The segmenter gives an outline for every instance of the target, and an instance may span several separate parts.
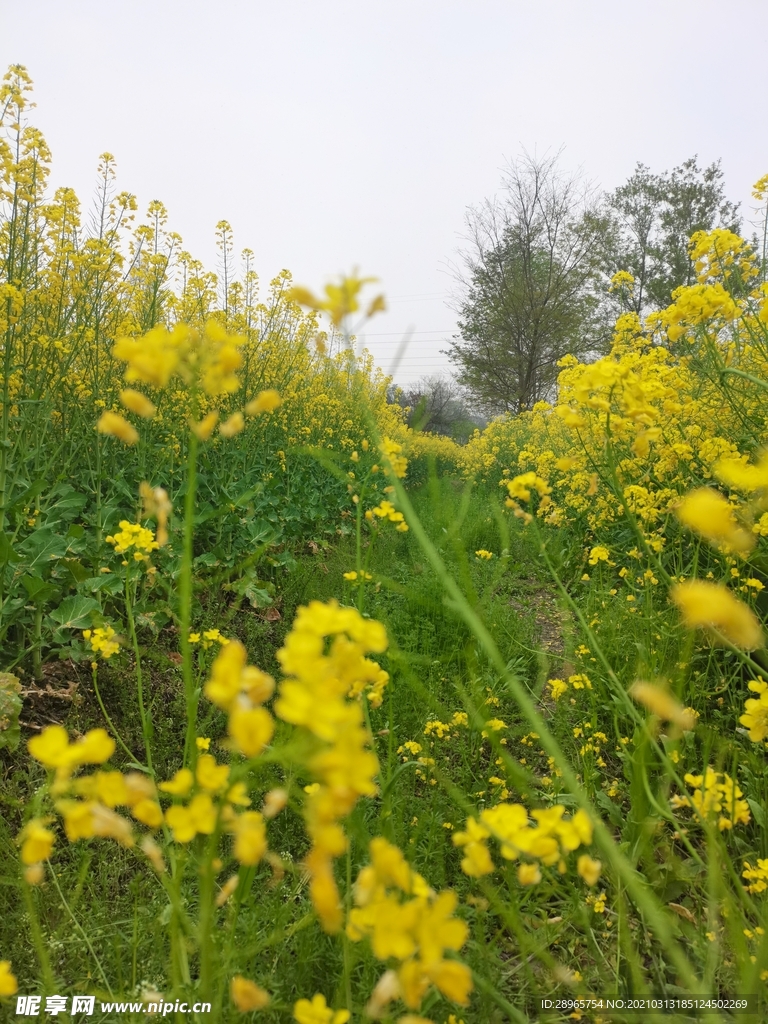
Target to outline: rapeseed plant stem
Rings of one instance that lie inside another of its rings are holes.
[[[57,987],[51,966],[48,950],[43,936],[39,918],[33,895],[32,888],[23,879],[20,883],[29,920],[36,954],[41,971],[45,993],[54,993]]]
[[[134,654],[138,704],[140,716],[146,761],[149,775],[154,777],[154,772],[152,758],[152,738],[153,732],[151,720],[147,714],[144,700],[143,677],[141,661],[141,652],[136,631],[133,610],[134,594],[131,590],[131,564],[129,560],[125,575],[125,606],[130,638]]]

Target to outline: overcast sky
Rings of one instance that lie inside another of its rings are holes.
[[[54,154],[53,186],[73,185],[86,207],[93,193],[98,155],[107,149],[117,157],[118,189],[136,193],[142,211],[151,199],[162,199],[169,211],[169,227],[181,234],[186,249],[215,269],[214,225],[222,218],[231,221],[237,251],[250,246],[263,282],[287,267],[297,282],[318,290],[331,277],[354,268],[379,277],[391,309],[370,323],[365,340],[385,369],[407,329],[414,333],[396,378],[403,382],[448,365],[439,352],[455,329],[455,314],[447,304],[456,287],[450,268],[458,262],[466,209],[498,191],[503,165],[526,149],[541,154],[563,148],[562,167],[583,172],[606,190],[625,182],[638,160],[661,172],[698,153],[701,166],[721,157],[728,194],[750,218],[750,185],[768,170],[764,122],[768,12],[767,0],[647,0],[630,4],[608,0],[359,0],[182,0],[0,0],[0,74],[13,62],[26,65],[36,84],[32,121],[43,130]]]

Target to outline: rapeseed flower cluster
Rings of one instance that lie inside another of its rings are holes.
[[[263,1009],[270,1003],[270,995],[254,982],[240,975],[234,975],[230,982],[230,998],[240,1013]]]
[[[346,1009],[334,1010],[328,1006],[324,996],[318,993],[313,996],[311,1001],[305,998],[299,1000],[294,1004],[293,1015],[298,1024],[347,1024],[351,1016],[350,1012]]]
[[[744,868],[742,875],[749,883],[746,887],[748,892],[757,894],[768,890],[768,858],[764,859],[757,858],[756,867],[752,867],[751,863],[747,861],[744,862]]]
[[[356,272],[350,276],[341,278],[338,283],[330,283],[325,286],[325,298],[316,297],[308,288],[298,286],[290,289],[287,296],[289,300],[317,311],[326,313],[335,327],[339,327],[349,315],[360,311],[359,293],[367,283],[375,283],[378,279],[373,277],[359,278]],[[383,295],[378,295],[369,303],[364,315],[366,319],[371,317],[377,313],[385,311],[386,307]]]
[[[741,790],[728,774],[717,772],[707,766],[701,775],[685,774],[684,780],[693,791],[690,795],[673,795],[669,802],[676,808],[692,808],[700,820],[716,820],[720,831],[732,829],[735,823],[748,824],[751,819],[748,805]]]
[[[364,280],[355,275],[329,287],[319,300],[278,275],[265,302],[257,301],[254,274],[247,268],[217,309],[217,278],[180,249],[179,238],[150,227],[165,220],[161,204],[150,205],[150,223],[131,227],[136,200],[124,192],[104,209],[104,237],[87,238],[73,191],[43,196],[49,156],[41,135],[21,124],[23,69],[16,69],[19,85],[0,85],[0,203],[26,205],[24,233],[10,219],[6,241],[29,246],[15,266],[35,268],[27,283],[0,282],[0,331],[6,342],[6,416],[30,438],[50,436],[63,452],[84,408],[101,433],[154,449],[158,472],[176,473],[188,430],[212,448],[240,434],[243,453],[272,453],[262,479],[288,471],[295,450],[328,448],[359,463],[372,412],[389,481],[434,459],[440,469],[485,479],[500,475],[515,516],[573,529],[587,561],[605,581],[621,551],[633,568],[622,567],[610,592],[651,626],[651,659],[657,605],[673,571],[671,597],[685,625],[748,652],[764,646],[765,539],[768,535],[768,454],[765,450],[764,384],[768,376],[768,286],[757,284],[760,268],[750,245],[726,229],[697,234],[690,242],[697,282],[675,292],[670,308],[643,321],[633,313],[618,318],[610,355],[589,365],[567,356],[562,362],[558,397],[516,417],[499,417],[464,446],[405,428],[401,411],[387,402],[387,381],[368,356],[333,350],[337,337],[319,334],[316,313],[326,313],[336,328],[358,310]],[[63,830],[70,842],[103,836],[143,852],[158,875],[166,871],[157,830],[164,826],[174,842],[214,856],[223,844],[245,866],[269,856],[266,823],[286,805],[287,791],[274,789],[254,811],[248,788],[254,760],[270,745],[276,727],[268,706],[276,687],[271,677],[248,664],[244,649],[214,629],[187,636],[218,654],[205,685],[206,696],[226,715],[227,764],[210,753],[211,741],[198,736],[188,763],[164,782],[149,773],[108,768],[115,744],[102,729],[73,741],[61,727],[44,728],[28,749],[51,774],[19,836],[26,881],[37,884]],[[367,655],[383,652],[381,625],[315,601],[288,637],[276,714],[295,724],[301,770],[313,779],[303,804],[313,847],[307,860],[312,897],[329,932],[344,924],[332,864],[348,846],[342,823],[361,797],[375,793],[377,769],[361,701],[378,706],[388,677]],[[390,961],[367,1008],[373,1017],[399,997],[415,1010],[430,987],[465,1003],[469,974],[451,958],[467,934],[449,894],[435,894],[390,844],[373,846],[347,924]],[[516,862],[519,884],[534,886],[545,868],[565,868],[568,853],[587,845],[588,823],[557,806],[530,814],[504,802],[469,819],[458,846],[479,876],[498,842],[502,859]],[[692,791],[671,801],[717,822],[722,832],[749,820],[748,804],[730,776],[709,769],[685,777]],[[157,535],[124,521],[113,541],[117,553],[145,562],[168,538],[169,496],[143,484],[144,516],[157,518]],[[671,759],[690,757],[699,737],[676,738],[697,716],[674,699],[664,684],[639,682],[629,692],[656,718],[673,725]],[[753,743],[768,739],[768,685],[758,676],[739,721]],[[588,697],[592,715],[602,703],[585,674],[564,671],[548,684],[551,697]],[[350,1011],[333,1010],[320,995],[297,1001],[292,1011],[299,1024],[343,1024]],[[449,722],[428,721],[424,736],[449,761],[467,714],[458,711]],[[599,765],[607,739],[595,718],[572,729],[583,757]],[[231,980],[231,1001],[244,1013],[264,1007],[270,995],[238,974]],[[91,650],[109,659],[119,648],[112,626],[83,631]],[[768,861],[744,861],[744,888],[757,895],[768,889]],[[85,320],[62,337],[60,312],[98,307],[99,326]],[[591,886],[602,876],[600,862],[581,852],[575,870]],[[367,517],[409,527],[387,498]],[[414,740],[405,742],[397,755],[418,757],[426,772],[435,763]],[[13,995],[18,986],[7,961],[0,961],[0,996]],[[620,601],[595,609],[590,624],[599,634]],[[611,282],[625,299],[635,283],[622,271]],[[222,884],[216,903],[221,906],[238,886],[237,874]],[[121,457],[106,444],[102,474],[113,472]],[[494,802],[509,796],[505,780],[493,774]],[[595,914],[606,914],[605,892],[586,899]],[[4,139],[9,120],[20,144],[14,153]],[[234,397],[253,383],[263,389],[250,401]],[[519,741],[530,758],[538,736],[530,733]],[[112,364],[105,356],[103,338],[117,338]],[[756,199],[768,196],[767,175],[754,187]],[[499,717],[485,724],[484,734],[507,728]],[[682,578],[695,563],[707,580]],[[611,798],[620,788],[606,778],[601,784]],[[627,543],[627,517],[639,536]],[[27,527],[46,521],[36,508]],[[364,315],[384,308],[378,295]],[[553,758],[547,758],[553,779],[561,774]],[[107,183],[113,158],[103,157]]]
[[[203,631],[203,633],[197,632],[191,632],[188,638],[188,642],[193,645],[200,643],[203,649],[207,650],[212,647],[215,642],[221,646],[225,646],[231,641],[222,634],[218,628],[211,628],[213,629]]]
[[[381,446],[381,450],[385,465],[384,471],[386,475],[393,475],[399,478],[405,478],[408,463],[406,458],[402,455],[403,447],[402,445],[390,438],[385,436],[382,441]]]
[[[400,850],[382,838],[375,838],[369,846],[371,863],[360,871],[354,887],[355,907],[350,911],[346,931],[352,942],[367,938],[377,959],[398,961],[396,969],[386,972],[378,982],[367,1008],[368,1016],[381,1017],[390,1002],[400,997],[409,1009],[418,1009],[431,984],[435,986],[445,997],[465,1006],[473,986],[470,970],[462,963],[445,957],[446,950],[457,952],[467,939],[468,929],[465,923],[453,916],[458,902],[455,892],[447,891],[436,894],[419,874],[411,869]]]
[[[340,607],[334,600],[326,604],[315,601],[298,609],[292,628],[277,656],[284,674],[275,704],[275,713],[283,720],[301,728],[313,740],[305,764],[316,780],[305,800],[304,815],[312,846],[304,862],[310,877],[310,894],[325,931],[337,932],[343,924],[342,908],[333,872],[333,861],[347,850],[347,840],[340,822],[350,813],[360,797],[375,795],[378,761],[371,748],[360,700],[364,693],[372,706],[379,706],[389,677],[367,654],[385,652],[388,642],[382,624],[363,617],[356,609]]]
[[[384,499],[373,509],[366,511],[366,519],[371,520],[375,517],[397,524],[396,529],[401,532],[406,532],[409,528],[404,519],[403,513],[395,509],[394,505],[388,500]]]
[[[571,818],[565,817],[565,808],[561,805],[555,805],[547,809],[538,809],[531,812],[535,825],[531,824],[527,809],[521,804],[503,803],[480,812],[479,821],[473,817],[467,819],[466,830],[454,833],[452,837],[453,844],[463,849],[462,869],[467,875],[478,877],[492,872],[496,869],[487,844],[491,837],[498,842],[501,855],[505,860],[522,860],[518,868],[518,881],[525,886],[537,884],[542,878],[540,865],[548,866],[557,865],[560,873],[567,871],[565,857],[580,846],[592,844],[592,825],[587,813],[580,809]]]
[[[177,323],[171,330],[160,324],[141,336],[124,336],[117,339],[112,354],[115,359],[126,363],[124,374],[126,382],[139,382],[159,391],[166,391],[176,376],[194,397],[191,405],[179,393],[180,404],[194,409],[198,404],[209,407],[212,402],[217,404],[240,389],[241,383],[237,373],[244,364],[243,347],[247,340],[245,336],[229,334],[216,319],[210,318],[201,330],[184,323]],[[244,411],[235,410],[218,427],[223,438],[232,438],[245,428],[245,417],[274,412],[282,403],[281,395],[270,387],[245,404]],[[101,416],[97,425],[99,432],[116,436],[128,444],[135,444],[139,436],[134,427],[120,414],[107,410]],[[145,419],[154,419],[158,410],[145,394],[131,388],[120,390],[120,401],[125,408]],[[221,417],[219,408],[209,408],[201,420],[189,419],[188,426],[200,441],[208,441]]]
[[[131,523],[126,520],[121,520],[119,524],[119,531],[105,538],[106,542],[113,546],[116,554],[123,554],[134,548],[133,559],[139,562],[148,560],[150,554],[159,548],[159,543],[155,540],[154,531],[137,523]]]
[[[28,743],[31,756],[56,772],[50,790],[55,809],[62,817],[68,841],[106,836],[129,848],[136,842],[131,821],[114,809],[126,806],[132,819],[154,831],[165,823],[176,843],[189,844],[198,835],[210,835],[219,830],[233,834],[233,856],[243,865],[255,865],[267,851],[265,816],[256,810],[241,810],[251,804],[244,782],[231,780],[231,766],[218,763],[212,754],[201,751],[193,769],[181,767],[170,780],[156,784],[149,776],[138,772],[102,771],[74,778],[76,771],[85,764],[104,764],[113,754],[116,744],[103,729],[92,730],[73,745],[62,726],[50,726]],[[245,649],[234,640],[222,648],[204,688],[205,695],[228,713],[228,731],[232,748],[247,758],[256,757],[270,741],[274,727],[271,715],[260,704],[271,696],[275,684],[269,676],[246,664]],[[32,869],[49,856],[55,840],[44,819],[32,819],[22,832],[22,861]],[[161,852],[148,835],[140,846],[157,872],[164,870]],[[174,801],[164,812],[159,798],[168,796]],[[279,811],[281,804],[273,798],[268,817]],[[206,751],[206,740],[197,745]]]
[[[768,684],[762,678],[748,683],[748,688],[759,696],[755,699],[748,699],[745,704],[744,714],[739,718],[740,723],[747,728],[749,737],[752,742],[757,743],[768,740]]]
[[[125,336],[117,339],[113,349],[114,358],[126,362],[125,379],[129,382],[141,382],[159,390],[164,389],[177,373],[187,385],[198,381],[206,394],[214,398],[238,390],[240,385],[235,373],[242,365],[242,338],[229,335],[217,321],[210,319],[201,332],[182,324],[177,324],[170,330],[163,326],[157,326],[139,338]]]
[[[727,552],[733,552],[743,555],[749,553],[755,545],[755,538],[752,532],[740,526],[734,513],[734,507],[718,492],[706,486],[690,492],[685,496],[677,510],[678,518],[687,526],[712,543],[717,545]]]
[[[257,757],[270,741],[274,731],[274,722],[270,712],[262,706],[272,696],[275,686],[273,678],[257,668],[247,664],[247,655],[244,646],[237,640],[224,642],[211,668],[210,675],[203,689],[204,695],[228,715],[228,736],[234,748],[246,758]],[[209,641],[217,640],[220,644],[224,639],[217,636]]]
[[[745,283],[759,275],[759,270],[755,254],[744,239],[728,229],[717,228],[709,232],[697,231],[691,237],[689,243],[689,253],[700,284],[721,280],[728,284],[733,276],[737,276],[740,283]]]
[[[91,649],[95,652],[100,653],[101,657],[106,660],[119,651],[120,645],[118,641],[113,638],[116,636],[114,629],[108,625],[107,626],[84,630],[83,635],[84,639],[89,642]]]

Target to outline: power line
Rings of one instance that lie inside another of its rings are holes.
[[[429,334],[438,334],[449,333],[458,329],[454,326],[453,328],[436,330],[420,331],[366,332],[360,332],[359,337],[394,336],[407,336]]]

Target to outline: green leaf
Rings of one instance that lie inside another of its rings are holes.
[[[60,588],[46,581],[39,577],[30,575],[25,575],[21,581],[30,599],[36,603],[40,604],[50,599],[60,593]]]
[[[252,519],[247,524],[247,531],[249,539],[252,543],[261,544],[272,543],[276,538],[276,532],[272,524],[263,519]]]
[[[272,604],[272,595],[274,591],[274,584],[260,580],[253,571],[249,571],[242,577],[227,585],[225,589],[230,590],[237,594],[246,597],[253,608],[265,608]]]
[[[85,506],[88,500],[86,496],[79,493],[69,485],[63,485],[59,492],[61,496],[46,509],[44,513],[46,522],[53,522],[76,518]]]
[[[59,607],[50,612],[50,617],[64,629],[80,629],[87,628],[91,625],[92,613],[101,611],[99,602],[94,599],[80,595],[75,595],[64,600]]]
[[[753,817],[762,831],[766,828],[766,813],[764,807],[752,799],[748,799],[747,802],[751,810]]]
[[[27,487],[19,496],[14,498],[13,502],[8,511],[18,511],[30,504],[32,499],[37,497],[48,485],[48,482],[43,476]]]
[[[80,560],[75,558],[62,559],[62,566],[68,570],[75,582],[79,584],[88,579],[90,570],[84,566]]]
[[[200,565],[209,567],[218,566],[220,563],[219,559],[213,552],[208,552],[194,558],[194,565],[196,566]]]
[[[63,557],[67,553],[69,546],[66,539],[49,527],[43,527],[36,530],[19,545],[19,550],[26,558],[30,569],[37,568],[38,570],[51,561]]]
[[[4,531],[0,531],[0,562],[4,563],[13,562],[19,562],[21,558],[14,549],[10,541]]]
[[[94,577],[88,577],[79,584],[79,589],[91,593],[96,593],[101,592],[114,596],[123,592],[123,581],[120,575],[114,573],[110,573]]]

